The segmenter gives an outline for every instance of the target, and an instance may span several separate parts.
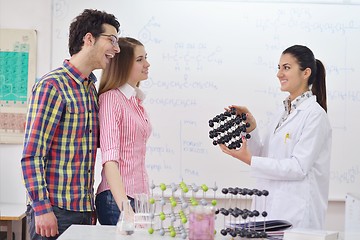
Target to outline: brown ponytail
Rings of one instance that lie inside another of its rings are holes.
[[[320,60],[316,59],[316,66],[317,70],[316,71],[316,75],[314,80],[312,84],[312,88],[311,89],[314,95],[316,96],[317,100],[317,101],[323,109],[327,112],[327,105],[326,90],[326,86],[325,81],[326,75],[324,66]]]

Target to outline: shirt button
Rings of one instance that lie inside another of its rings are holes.
[[[92,133],[92,130],[90,128],[89,133]]]
[[[88,173],[91,173],[91,170],[88,170]]]
[[[89,153],[92,153],[92,150],[90,148]]]

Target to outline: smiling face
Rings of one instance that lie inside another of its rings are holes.
[[[117,43],[117,33],[116,29],[112,25],[106,24],[103,25],[104,32],[96,39],[94,44],[93,47],[94,47],[89,60],[92,62],[94,70],[95,69],[105,69],[106,65],[110,62],[110,59],[114,57],[116,53],[120,53],[120,49]]]
[[[310,68],[306,68],[305,70],[301,70],[299,64],[297,60],[293,55],[286,53],[281,56],[278,66],[278,71],[277,76],[280,81],[281,87],[281,91],[285,91],[290,93],[290,99],[292,100],[299,96],[303,93],[309,90],[308,85],[308,79],[311,72]]]
[[[150,65],[148,61],[147,60],[147,54],[145,50],[144,46],[138,45],[134,47],[134,56],[132,68],[131,67],[128,83],[132,86],[136,86],[140,81],[145,80],[148,78],[148,70]]]

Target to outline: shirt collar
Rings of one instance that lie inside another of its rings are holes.
[[[145,94],[142,90],[136,87],[136,88],[133,87],[127,83],[120,87],[119,86],[119,90],[129,99],[133,96],[141,100],[142,101],[144,100],[146,95]]]
[[[73,77],[73,79],[81,82],[82,83],[85,81],[89,81],[95,83],[97,80],[96,76],[91,72],[88,78],[87,76],[86,76],[79,71],[74,65],[70,63],[70,61],[66,59],[63,63],[64,68],[66,68]]]
[[[290,101],[290,96],[289,96],[283,101],[284,107],[286,112],[289,113],[295,109],[297,109],[300,104],[306,100],[312,97],[313,95],[312,90],[311,92],[310,90],[305,92],[296,98],[292,101]]]

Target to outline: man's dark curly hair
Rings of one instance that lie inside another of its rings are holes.
[[[96,39],[104,30],[102,27],[103,24],[108,24],[114,26],[118,33],[120,26],[120,24],[114,15],[106,13],[107,12],[91,9],[85,9],[82,13],[75,18],[71,24],[69,30],[69,52],[71,56],[74,54],[78,53],[81,49],[84,43],[83,38],[87,33],[91,33]]]

